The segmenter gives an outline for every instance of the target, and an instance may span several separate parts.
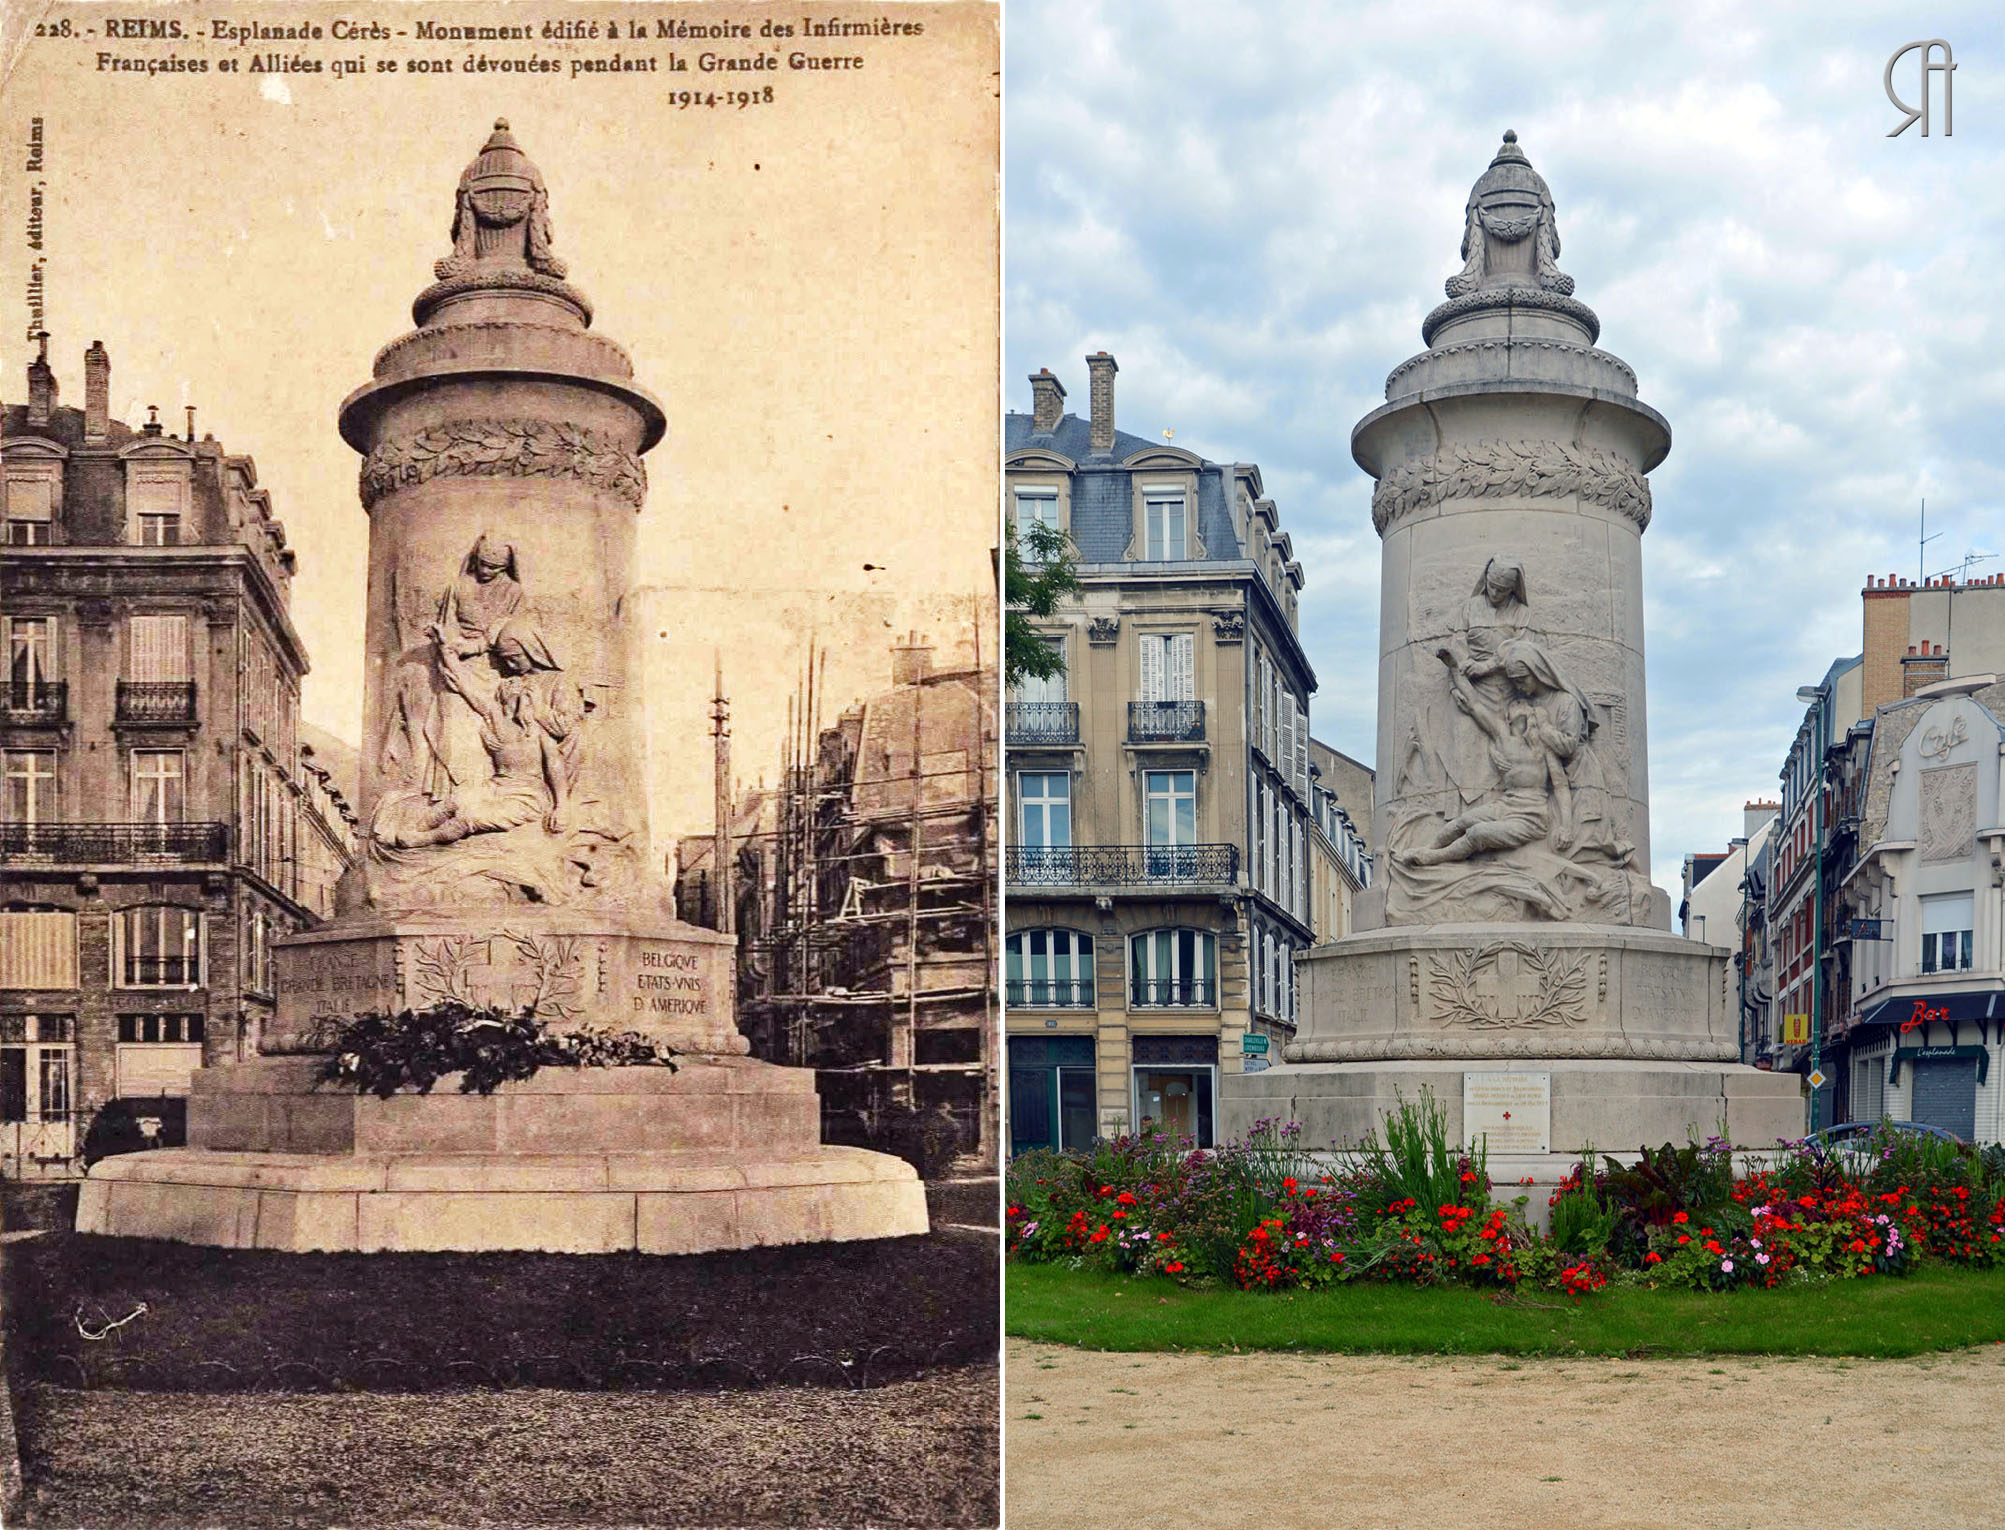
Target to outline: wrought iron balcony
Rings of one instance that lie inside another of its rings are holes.
[[[1062,746],[1078,744],[1079,739],[1078,704],[1074,702],[1008,702],[1006,706],[1006,744],[1012,746]]]
[[[1128,708],[1128,741],[1132,743],[1201,742],[1205,737],[1204,703],[1200,701],[1171,701],[1167,702],[1130,702]]]
[[[1136,978],[1131,981],[1130,1003],[1135,1006],[1162,1007],[1215,1007],[1217,1000],[1217,987],[1214,979],[1146,979]]]
[[[0,705],[4,705],[8,720],[17,722],[52,723],[64,721],[67,715],[67,682],[38,679],[34,680],[10,680],[0,685]]]
[[[1010,1007],[1059,1008],[1093,1008],[1095,1003],[1095,988],[1092,978],[1056,980],[1009,980],[1005,986],[1005,1002]]]
[[[105,865],[157,860],[200,863],[225,861],[228,857],[229,829],[225,823],[186,822],[182,823],[0,823],[0,858],[30,858],[63,865]]]
[[[155,723],[184,723],[196,720],[196,686],[194,681],[129,681],[120,679],[116,688],[116,718],[122,722]]]
[[[1077,887],[1149,885],[1232,885],[1237,877],[1239,848],[1228,843],[1170,846],[1011,847],[1006,856],[1006,874],[1009,885],[1025,887]]]

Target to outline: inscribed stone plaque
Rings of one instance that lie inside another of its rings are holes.
[[[1546,1072],[1465,1072],[1463,1109],[1464,1139],[1472,1145],[1482,1141],[1489,1153],[1550,1152],[1550,1074]]]
[[[1969,764],[1924,770],[1920,773],[1918,854],[1922,862],[1952,861],[1970,854],[1974,844],[1977,785],[1977,765]]]

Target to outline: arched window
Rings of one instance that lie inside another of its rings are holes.
[[[1092,936],[1083,932],[1064,928],[1038,929],[1019,930],[1008,935],[1005,944],[1006,970],[1005,1003],[1010,1006],[1035,1007],[1093,1007],[1095,1000]]]
[[[120,911],[113,918],[114,947],[113,951],[114,981],[120,987],[200,987],[203,980],[203,922],[200,910],[170,905],[145,905]]]
[[[1141,932],[1130,938],[1130,999],[1134,1006],[1213,1007],[1217,1001],[1215,935],[1192,929],[1164,929]]]

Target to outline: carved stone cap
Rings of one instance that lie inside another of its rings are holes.
[[[1466,317],[1493,307],[1519,306],[1542,310],[1581,327],[1590,345],[1599,333],[1598,319],[1586,305],[1573,300],[1574,281],[1556,265],[1561,248],[1552,193],[1518,144],[1516,132],[1507,130],[1496,155],[1472,188],[1466,206],[1460,254],[1465,266],[1444,283],[1449,303],[1429,316],[1423,332],[1426,343],[1451,319]]]
[[[515,140],[505,118],[499,118],[489,137],[463,173],[456,188],[451,229],[452,253],[435,263],[436,284],[420,294],[413,307],[414,320],[421,326],[449,302],[490,293],[504,293],[569,309],[579,323],[589,326],[592,308],[583,294],[565,283],[566,267],[553,253],[547,190],[540,172]]]

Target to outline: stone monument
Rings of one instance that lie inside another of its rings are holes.
[[[1726,950],[1671,935],[1669,897],[1650,886],[1641,539],[1653,513],[1648,476],[1671,448],[1668,422],[1639,399],[1632,368],[1596,346],[1600,323],[1557,263],[1561,248],[1550,189],[1509,132],[1467,200],[1459,270],[1422,326],[1424,351],[1391,371],[1382,405],[1353,429],[1353,458],[1377,480],[1371,510],[1383,542],[1374,877],[1351,936],[1310,950],[1301,966],[1302,1022],[1281,1066],[1226,1081],[1222,1129],[1239,1134],[1262,1116],[1299,1120],[1309,1141],[1356,1141],[1395,1101],[1430,1087],[1463,1142],[1481,1134],[1509,1177],[1553,1178],[1583,1146],[1625,1150],[1724,1131],[1740,1146],[1763,1147],[1804,1130],[1797,1079],[1740,1065]]]
[[[764,1243],[891,1236],[926,1231],[923,1185],[901,1159],[821,1143],[813,1072],[753,1062],[735,1024],[733,938],[675,921],[671,891],[648,849],[642,798],[645,728],[627,608],[647,451],[663,437],[665,418],[620,346],[590,331],[592,308],[556,257],[544,181],[501,121],[459,180],[450,226],[452,248],[412,307],[417,328],[377,354],[373,378],[341,404],[339,431],[363,458],[359,491],[369,522],[362,858],[338,888],[336,919],[275,949],[277,1016],[254,1063],[197,1071],[189,1104],[189,1148],[104,1160],[84,1184],[80,1230],[284,1249],[539,1249],[683,1252]],[[317,1080],[332,1027],[356,1013],[426,1007],[447,1001],[534,1012],[552,1030],[635,1031],[680,1053],[678,1068],[548,1069],[488,1096],[439,1092],[381,1100]]]

